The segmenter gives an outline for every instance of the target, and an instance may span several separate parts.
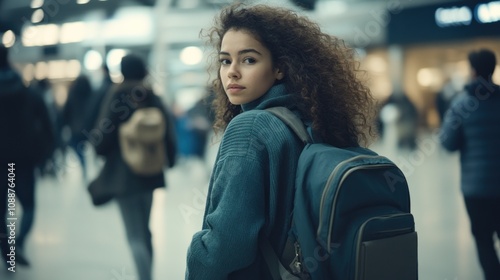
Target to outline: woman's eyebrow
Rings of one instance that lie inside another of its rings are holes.
[[[259,55],[263,55],[260,52],[254,49],[245,49],[238,51],[238,55],[241,55],[247,53],[255,53]],[[231,55],[227,52],[221,51],[220,50],[219,55],[226,55],[230,56]]]

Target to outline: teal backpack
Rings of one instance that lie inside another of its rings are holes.
[[[401,170],[390,160],[368,149],[359,147],[347,148],[337,148],[324,143],[314,143],[301,120],[285,107],[274,107],[266,110],[286,123],[302,141],[306,145],[301,153],[297,167],[292,225],[284,252],[279,257],[266,239],[262,240],[260,246],[274,280],[282,279],[343,280],[418,280],[417,237],[413,216],[410,211],[410,198],[407,182]]]

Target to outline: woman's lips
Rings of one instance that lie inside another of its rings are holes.
[[[227,88],[227,92],[232,94],[237,93],[245,89],[245,87],[235,84],[230,84]]]

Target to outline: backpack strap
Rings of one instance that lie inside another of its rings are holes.
[[[268,239],[264,238],[259,244],[261,251],[271,273],[273,280],[300,280],[301,278],[293,274],[286,269],[282,264],[271,245]]]
[[[303,123],[292,111],[285,107],[272,107],[270,108],[264,109],[277,117],[281,120],[295,132],[295,133],[304,144],[311,143],[313,142]]]
[[[279,266],[283,266],[279,260],[279,259],[272,247],[268,239],[264,237],[264,239],[260,241],[259,246],[261,251],[270,271],[273,280],[280,280],[281,278],[279,271],[281,270]]]
[[[265,238],[259,242],[259,246],[265,260],[272,275],[273,280],[278,280],[282,279],[289,280],[301,280],[299,276],[293,274],[284,267],[276,253],[272,247],[268,239]],[[312,139],[307,131],[306,127],[299,117],[296,116],[292,111],[285,107],[273,107],[265,109],[265,110],[271,113],[285,123],[299,138],[304,144],[313,143]],[[283,257],[288,258],[291,253],[287,252],[287,249],[293,248],[291,241],[287,238],[287,243]]]

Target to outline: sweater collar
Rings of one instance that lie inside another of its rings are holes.
[[[277,106],[291,107],[292,103],[292,96],[286,92],[285,84],[276,84],[269,89],[264,95],[255,100],[245,104],[242,104],[241,107],[243,111],[247,111],[257,109],[263,110],[264,109]]]

